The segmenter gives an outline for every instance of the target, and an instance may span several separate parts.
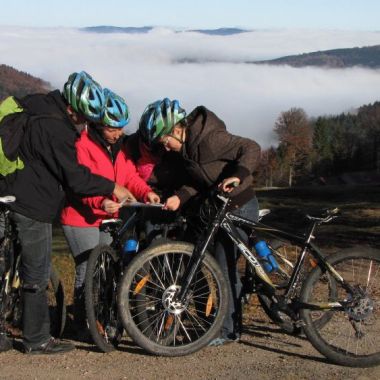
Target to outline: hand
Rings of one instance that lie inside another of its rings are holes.
[[[160,203],[160,199],[159,195],[152,191],[150,192],[148,192],[146,196],[146,203],[150,203],[154,204],[156,203]]]
[[[119,210],[120,206],[120,204],[116,202],[109,199],[105,199],[102,203],[101,208],[109,214],[113,214]]]
[[[229,178],[225,178],[218,186],[218,189],[224,192],[229,193],[233,191],[235,187],[237,187],[240,183],[240,179],[236,177],[227,177]]]
[[[130,191],[124,187],[119,185],[116,183],[115,182],[115,187],[113,193],[117,198],[120,201],[132,202],[136,202],[137,201],[136,199]]]
[[[181,202],[178,196],[172,196],[167,199],[164,205],[163,209],[172,211],[176,211],[179,207]]]

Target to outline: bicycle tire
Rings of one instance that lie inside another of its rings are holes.
[[[334,297],[327,295],[325,274],[320,267],[313,269],[303,286],[300,301],[306,303],[316,301],[321,302],[346,301],[347,305],[341,310],[332,309],[325,312],[330,314],[322,326],[320,325],[321,311],[316,311],[309,309],[301,309],[300,314],[305,324],[303,328],[306,335],[313,346],[333,363],[353,367],[367,367],[376,365],[380,363],[380,343],[378,339],[380,331],[380,311],[378,306],[380,302],[380,252],[373,249],[367,248],[345,250],[331,256],[327,260],[334,268],[354,289],[354,298],[352,292],[344,290],[340,283],[334,280],[337,291]]]
[[[48,286],[48,300],[50,320],[50,329],[52,337],[58,338],[62,335],[65,327],[66,321],[66,311],[65,294],[63,286],[58,274],[53,266],[51,269],[49,285]]]
[[[116,291],[118,279],[118,258],[116,252],[110,247],[106,245],[100,245],[93,249],[89,257],[87,265],[85,281],[85,302],[86,314],[91,337],[98,348],[103,352],[111,352],[117,347],[121,340],[123,333],[123,328],[118,319],[116,301]]]
[[[180,242],[167,242],[147,249],[135,257],[120,281],[118,297],[119,314],[125,329],[134,342],[151,354],[163,356],[181,356],[190,354],[199,350],[205,346],[219,334],[227,308],[228,296],[226,283],[223,275],[215,259],[207,253],[192,281],[189,296],[184,304],[172,302],[174,294],[180,289],[180,281],[187,263],[192,254],[194,246],[188,243]],[[202,290],[197,286],[198,280],[202,285]],[[200,310],[200,304],[204,309]],[[160,328],[157,323],[161,324]]]

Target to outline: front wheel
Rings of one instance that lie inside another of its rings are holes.
[[[125,328],[132,339],[141,347],[152,354],[167,356],[178,356],[190,354],[200,349],[209,343],[220,331],[227,308],[228,296],[226,283],[222,273],[216,261],[207,252],[190,284],[188,295],[183,302],[177,301],[176,296],[180,290],[185,269],[188,265],[194,248],[191,244],[180,242],[171,242],[154,246],[138,254],[125,273],[120,283],[119,290],[119,314]]]
[[[319,267],[314,269],[304,283],[301,294],[301,302],[320,306],[302,309],[300,313],[305,323],[304,332],[315,348],[333,362],[342,365],[356,367],[366,367],[380,364],[380,252],[372,249],[361,248],[356,250],[346,250],[331,256],[327,261],[344,280],[344,285],[334,279]],[[331,292],[331,281],[334,281],[334,293]],[[320,324],[321,318],[324,318],[324,323]]]
[[[117,256],[114,250],[110,247],[106,245],[97,246],[91,253],[87,265],[85,283],[85,300],[86,314],[88,321],[89,329],[94,342],[101,351],[106,352],[113,351],[120,341],[123,333],[123,328],[118,318],[117,311],[117,304],[116,300],[119,265]]]

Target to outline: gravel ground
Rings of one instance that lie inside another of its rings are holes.
[[[0,354],[0,379],[11,379],[159,379],[258,379],[262,380],[273,379],[323,379],[380,379],[380,367],[356,369],[329,364],[311,345],[302,335],[298,337],[286,335],[275,325],[271,323],[259,309],[252,307],[245,316],[245,329],[241,342],[218,347],[208,347],[190,356],[173,358],[155,357],[146,354],[127,339],[123,341],[118,350],[108,354],[99,353],[93,345],[73,341],[77,350],[66,354],[29,356],[19,352],[20,341],[15,342],[15,350]]]

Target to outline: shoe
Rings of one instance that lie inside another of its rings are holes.
[[[13,348],[13,344],[12,341],[6,334],[2,333],[0,335],[0,352],[5,352],[10,350]]]
[[[223,337],[219,337],[214,339],[207,345],[209,346],[216,347],[228,344],[233,343],[239,342],[240,338],[238,337],[231,339],[232,338]]]
[[[45,343],[35,348],[29,348],[25,347],[25,353],[34,355],[35,354],[55,354],[68,352],[76,348],[73,344],[65,342],[62,342],[52,337]]]

